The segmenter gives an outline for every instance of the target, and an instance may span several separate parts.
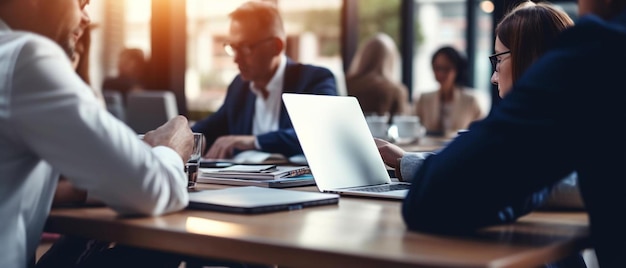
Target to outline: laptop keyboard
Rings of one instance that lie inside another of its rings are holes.
[[[407,190],[410,188],[410,184],[384,184],[386,185],[371,186],[362,188],[358,188],[350,189],[354,191],[369,192],[384,192],[400,190]]]

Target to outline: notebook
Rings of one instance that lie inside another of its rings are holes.
[[[282,98],[291,120],[316,183],[320,191],[351,195],[378,197],[394,199],[403,199],[408,192],[410,183],[392,182],[368,127],[360,106],[356,98],[347,96],[337,96],[294,94],[284,93]]]
[[[188,208],[193,209],[210,210],[224,212],[253,214],[271,212],[285,210],[295,210],[313,206],[334,204],[338,203],[339,195],[333,194],[277,189],[252,186],[246,186],[244,187],[235,187],[216,190],[206,190],[189,193],[189,203]]]

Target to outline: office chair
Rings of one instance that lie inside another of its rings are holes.
[[[126,114],[126,122],[136,133],[140,134],[155,129],[174,117],[179,114],[176,99],[174,93],[170,91],[161,90],[159,91],[149,90],[151,91],[141,91],[131,92],[127,95]]]
[[[122,96],[120,92],[111,90],[104,89],[102,93],[104,98],[107,110],[117,118],[120,120],[125,122],[125,109]]]

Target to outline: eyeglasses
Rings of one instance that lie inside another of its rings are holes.
[[[81,10],[85,8],[90,2],[90,0],[78,0],[79,6]]]
[[[260,45],[266,42],[274,39],[274,37],[269,37],[252,44],[238,44],[226,43],[223,45],[225,50],[226,54],[230,56],[234,56],[238,53],[241,53],[243,55],[248,55],[252,53],[252,51]]]
[[[497,57],[507,54],[509,54],[512,52],[510,51],[511,50],[503,52],[494,54],[490,56],[489,57],[492,67],[495,72],[498,72],[499,70],[499,64],[501,63],[502,59]]]

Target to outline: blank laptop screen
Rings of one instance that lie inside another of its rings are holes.
[[[297,134],[306,158],[319,189],[323,190],[363,186],[387,183],[391,181],[385,166],[373,139],[357,99],[353,97],[294,94],[283,94],[283,99]]]

